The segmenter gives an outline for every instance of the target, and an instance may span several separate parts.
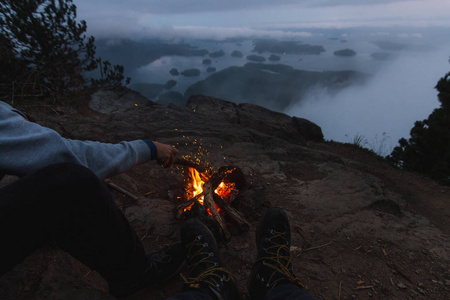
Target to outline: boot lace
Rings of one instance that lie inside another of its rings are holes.
[[[220,267],[218,263],[213,259],[215,253],[206,251],[207,243],[201,243],[202,236],[199,236],[191,242],[188,246],[188,250],[189,270],[191,273],[198,267],[203,264],[208,265],[208,267],[195,277],[185,277],[182,273],[181,276],[184,281],[189,287],[194,288],[199,288],[202,284],[206,284],[211,286],[215,288],[219,288],[221,282],[227,282],[231,280],[232,276],[230,272],[226,268]]]
[[[292,268],[290,251],[288,242],[285,236],[287,232],[278,232],[271,230],[272,236],[264,241],[270,244],[270,246],[262,248],[266,254],[266,255],[258,259],[257,262],[262,262],[263,265],[273,270],[267,282],[267,287],[273,287],[281,281],[289,280],[293,284],[297,285],[303,288],[303,284],[297,279],[293,273]]]

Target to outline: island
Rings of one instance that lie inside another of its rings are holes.
[[[333,52],[333,53],[335,56],[348,57],[356,56],[356,52],[354,50],[346,48],[347,49],[338,50]]]
[[[217,58],[225,55],[224,51],[223,50],[219,50],[219,51],[209,53],[209,56],[212,58]]]
[[[262,56],[254,55],[250,55],[246,57],[248,61],[249,60],[255,62],[265,62],[266,60],[266,58]]]
[[[251,103],[261,105],[267,108],[278,111],[282,111],[291,105],[300,101],[309,90],[313,88],[322,87],[329,92],[335,92],[353,84],[362,83],[368,75],[354,71],[330,71],[318,72],[299,70],[287,65],[279,64],[249,63],[241,67],[234,66],[221,70],[210,75],[204,80],[202,80],[188,87],[184,95],[186,100],[192,95],[201,94],[222,99],[230,99],[238,103]]]
[[[169,73],[173,76],[178,76],[179,74],[179,73],[178,69],[174,68],[173,68],[171,69],[170,69]]]
[[[239,50],[234,50],[231,54],[232,57],[240,58],[244,57],[243,56],[242,52],[238,51]]]

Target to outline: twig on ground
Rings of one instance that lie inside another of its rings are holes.
[[[303,235],[301,231],[301,227],[298,225],[295,226],[295,227],[297,231],[302,238],[305,243],[309,243],[308,242]]]
[[[59,116],[60,115],[54,108],[50,107],[50,108],[55,114]]]
[[[150,231],[153,227],[153,224],[150,224],[144,234],[141,238],[142,239],[140,239],[142,243],[144,240],[148,235]]]
[[[88,274],[90,274],[92,270],[90,268],[89,271],[82,277],[85,278],[88,276],[90,275]]]
[[[116,190],[127,196],[136,201],[138,200],[138,197],[132,194],[124,189],[113,183],[108,179],[106,179],[105,182],[107,185]]]
[[[318,246],[312,247],[305,249],[303,249],[299,255],[296,256],[300,256],[300,254],[307,251],[319,249],[330,245],[333,243],[331,242]]]
[[[56,122],[62,129],[65,134],[70,138],[72,138],[72,134],[59,122]]]
[[[371,289],[375,286],[371,285],[373,286],[359,286],[354,289],[355,290],[367,289]]]
[[[393,262],[387,262],[388,265],[403,277],[407,280],[412,283],[414,283],[412,279],[404,273],[400,267],[396,264]]]

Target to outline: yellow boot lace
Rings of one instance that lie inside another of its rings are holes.
[[[198,250],[194,252],[194,254],[190,256],[189,260],[194,261],[196,257],[199,257],[198,261],[193,264],[189,263],[189,271],[195,270],[200,264],[207,263],[212,265],[195,277],[185,277],[182,273],[181,275],[186,285],[192,288],[199,288],[202,284],[207,284],[212,286],[216,288],[221,280],[222,281],[227,282],[233,278],[232,274],[225,268],[219,267],[218,263],[210,260],[210,258],[215,254],[209,253],[204,250],[207,246],[199,242],[199,240],[195,239],[189,244],[188,249],[188,253],[193,252],[193,247],[198,247]]]
[[[268,239],[273,245],[264,249],[267,256],[262,257],[257,260],[257,263],[261,261],[263,265],[272,269],[273,271],[270,276],[266,286],[270,287],[274,286],[280,281],[288,279],[291,283],[299,286],[304,288],[303,284],[295,276],[292,271],[292,268],[290,250],[287,241],[285,237],[285,233],[279,232],[274,231],[272,236]],[[280,238],[286,242],[284,243],[276,243],[272,242],[272,239],[277,239],[275,238]]]

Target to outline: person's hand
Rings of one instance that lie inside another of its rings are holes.
[[[175,161],[178,151],[176,148],[169,145],[157,142],[154,142],[155,145],[157,150],[157,159],[156,157],[157,162],[165,168],[173,167],[172,166]]]

